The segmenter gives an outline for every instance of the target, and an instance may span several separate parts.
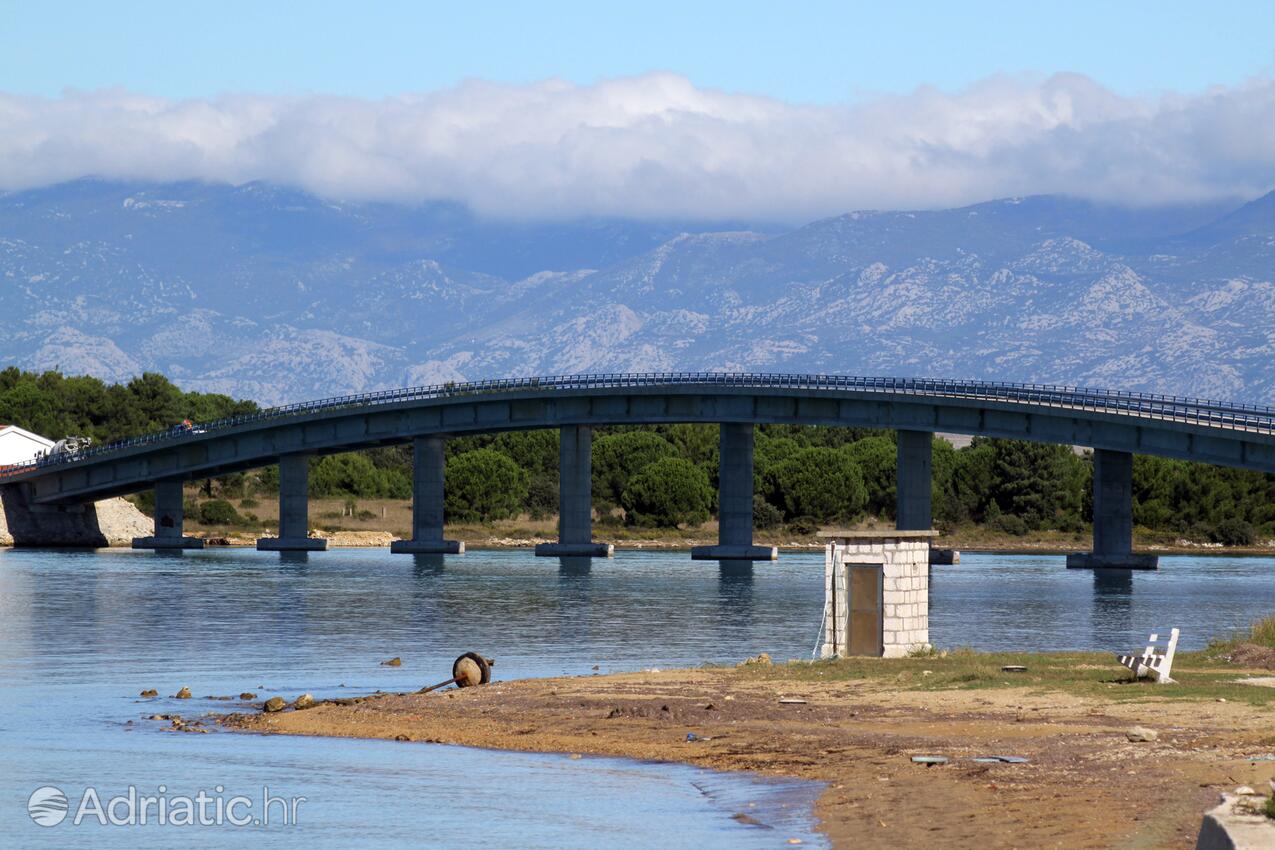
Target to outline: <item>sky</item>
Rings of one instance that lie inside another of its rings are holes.
[[[968,0],[961,2],[664,2],[539,2],[432,3],[404,0],[359,3],[132,0],[127,3],[4,0],[0,34],[0,80],[9,93],[57,96],[66,88],[91,89],[116,86],[170,98],[205,97],[234,92],[265,94],[320,93],[372,98],[451,87],[469,78],[522,85],[556,77],[580,84],[656,71],[674,72],[702,87],[773,97],[792,103],[833,104],[882,93],[902,94],[927,85],[955,91],[996,73],[1080,73],[1121,94],[1193,93],[1214,85],[1232,85],[1275,69],[1275,4],[1264,2],[1215,3],[1132,0],[1054,4]]]
[[[454,199],[497,217],[596,215],[805,218],[857,208],[935,207],[1015,194],[1059,192],[1145,204],[1261,194],[1275,181],[1275,12],[1275,3],[1178,2],[962,3],[563,2],[455,4],[404,2],[34,3],[0,0],[0,190],[20,190],[89,174],[122,179],[273,180],[344,199]]]

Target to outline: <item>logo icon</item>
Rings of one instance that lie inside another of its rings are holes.
[[[61,823],[67,816],[69,805],[67,797],[59,788],[51,786],[43,786],[33,791],[29,798],[27,806],[29,815],[36,824],[45,827],[53,827]]]

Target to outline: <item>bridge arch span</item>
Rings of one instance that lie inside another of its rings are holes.
[[[149,435],[64,458],[8,469],[2,482],[26,484],[33,502],[50,504],[83,502],[152,488],[157,484],[227,474],[299,457],[413,442],[419,455],[427,442],[454,435],[557,428],[577,439],[594,426],[627,424],[708,423],[723,425],[723,452],[729,426],[775,423],[891,429],[903,432],[949,432],[1093,447],[1109,477],[1106,503],[1119,502],[1126,456],[1141,453],[1275,473],[1275,410],[1261,406],[1160,395],[1058,386],[929,379],[871,378],[845,376],[714,373],[651,373],[508,379],[380,392],[291,405],[201,426],[199,433]],[[732,454],[745,450],[737,428],[730,438]],[[901,453],[900,468],[913,461]],[[578,448],[575,462],[588,462]],[[751,437],[746,442],[751,468]]]

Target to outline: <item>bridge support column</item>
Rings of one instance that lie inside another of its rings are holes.
[[[754,476],[753,472],[754,428],[753,423],[721,423],[720,429],[719,472],[719,543],[715,546],[692,547],[692,560],[776,560],[778,555],[777,547],[752,545]]]
[[[1158,556],[1132,553],[1132,453],[1095,449],[1093,457],[1093,552],[1067,555],[1067,566],[1071,568],[1152,570],[1158,567]]]
[[[155,487],[154,536],[133,538],[132,549],[203,549],[204,541],[200,538],[183,536],[184,511],[183,502],[183,482],[179,480],[156,481]]]
[[[413,444],[414,455],[413,474],[413,534],[411,540],[394,540],[389,549],[394,553],[427,554],[460,554],[465,551],[464,542],[444,539],[444,499],[445,439],[439,436],[416,437]]]
[[[589,426],[564,426],[560,430],[559,533],[559,542],[540,544],[535,547],[535,555],[560,557],[583,556],[611,557],[614,551],[613,544],[593,542],[592,537],[592,489],[591,456],[592,430]]]
[[[896,529],[926,531],[932,528],[932,433],[922,431],[899,430],[897,434],[896,513]]]
[[[279,536],[275,538],[261,538],[257,540],[257,549],[264,551],[321,551],[326,549],[327,541],[309,537],[308,506],[308,479],[309,455],[301,454],[282,455],[279,460]]]

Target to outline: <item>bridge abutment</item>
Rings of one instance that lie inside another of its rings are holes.
[[[1132,453],[1095,449],[1093,457],[1093,552],[1067,555],[1067,566],[1071,568],[1156,570],[1159,556],[1132,552]]]
[[[202,549],[205,541],[195,537],[183,536],[184,513],[183,494],[183,480],[177,479],[156,482],[154,487],[155,503],[153,536],[132,538],[132,549]]]
[[[719,543],[715,546],[698,546],[692,548],[692,560],[775,560],[778,556],[777,547],[753,545],[754,427],[752,423],[721,423],[720,429],[719,474]]]
[[[321,551],[326,549],[328,541],[309,537],[308,506],[308,486],[309,454],[289,454],[279,457],[279,536],[275,538],[261,538],[257,540],[257,549],[263,551]]]
[[[427,554],[460,554],[465,552],[464,542],[444,539],[444,517],[445,439],[439,436],[416,437],[413,442],[413,532],[411,540],[394,540],[389,549],[394,553]]]
[[[615,552],[613,544],[596,542],[592,538],[592,478],[591,465],[592,427],[572,425],[560,428],[559,491],[559,542],[538,544],[535,548],[535,555],[559,557],[586,556],[609,557]]]

